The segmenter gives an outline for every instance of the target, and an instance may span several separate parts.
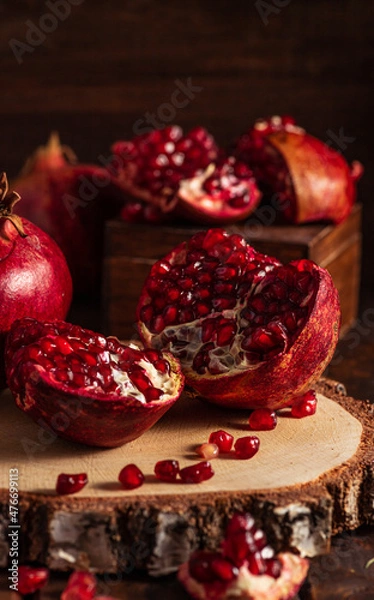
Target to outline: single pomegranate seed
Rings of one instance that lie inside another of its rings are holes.
[[[120,472],[118,478],[123,487],[128,490],[134,489],[139,487],[143,484],[145,477],[141,470],[134,464],[127,464]]]
[[[32,594],[43,587],[47,583],[49,575],[49,570],[46,568],[41,568],[26,566],[18,566],[18,591],[21,595],[25,595]]]
[[[230,520],[227,527],[226,533],[226,537],[230,537],[236,533],[248,531],[251,532],[255,530],[255,522],[253,517],[248,513],[235,513]]]
[[[314,390],[311,390],[301,397],[299,401],[292,405],[291,410],[291,415],[295,418],[303,418],[315,414],[317,407],[317,399]]]
[[[211,560],[211,568],[216,577],[220,580],[226,582],[232,581],[238,575],[238,571],[237,567],[223,557],[218,555]]]
[[[253,457],[257,453],[259,448],[260,442],[259,438],[256,436],[245,436],[247,437],[238,438],[236,441],[234,446],[235,450],[235,456],[239,459],[249,459]]]
[[[74,474],[65,474],[63,473],[58,476],[56,486],[56,493],[60,495],[72,494],[77,492],[84,488],[88,482],[88,478],[86,473]]]
[[[260,408],[254,410],[251,414],[249,418],[249,425],[252,430],[271,430],[275,428],[277,424],[277,417],[276,412],[270,409],[266,408]]]
[[[61,600],[91,600],[95,597],[97,584],[96,576],[87,571],[76,571],[70,575],[68,582],[61,596]]]
[[[180,470],[180,474],[181,480],[185,483],[200,483],[209,479],[214,476],[214,472],[211,465],[209,461],[204,461],[184,468]]]
[[[218,457],[219,454],[219,450],[218,445],[210,443],[205,443],[201,445],[196,449],[196,453],[203,458],[209,460]]]
[[[212,582],[217,578],[211,567],[212,558],[221,556],[217,553],[213,553],[206,551],[198,551],[193,553],[189,561],[189,570],[191,577],[201,583],[207,583]]]
[[[217,445],[220,453],[229,453],[232,448],[234,440],[233,436],[227,432],[223,430],[217,430],[219,431],[212,432],[209,437],[209,443]]]
[[[158,461],[155,466],[154,471],[155,475],[159,480],[169,482],[177,482],[180,469],[178,461],[174,460],[164,460],[162,461]]]

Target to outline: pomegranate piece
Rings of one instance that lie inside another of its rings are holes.
[[[275,556],[273,549],[268,545],[265,533],[260,529],[256,527],[253,519],[250,515],[242,514],[235,514],[229,523],[220,551],[212,551],[200,550],[193,553],[188,562],[181,566],[178,573],[178,578],[189,594],[198,600],[224,600],[230,598],[245,598],[249,600],[291,600],[300,588],[308,572],[309,564],[307,560],[291,553],[281,553]]]
[[[256,436],[245,436],[237,439],[234,445],[235,453],[236,458],[241,459],[248,459],[253,457],[257,453],[259,448],[260,442],[259,438]]]
[[[233,447],[234,437],[230,434],[223,430],[217,430],[219,431],[212,432],[209,437],[209,443],[217,445],[220,453],[229,453]]]
[[[6,356],[7,380],[18,407],[37,422],[41,419],[58,435],[66,439],[95,446],[115,447],[135,439],[152,426],[180,396],[185,381],[179,363],[171,354],[151,349],[144,350],[122,344],[115,338],[106,338],[102,335],[62,321],[40,322],[27,317],[14,323],[7,339]]]
[[[43,587],[47,583],[49,576],[49,571],[47,568],[37,567],[23,566],[19,566],[18,571],[18,592],[23,596],[35,593],[35,592]]]
[[[162,481],[169,482],[177,482],[180,470],[178,461],[170,459],[168,460],[158,461],[155,466],[154,470],[156,478]]]
[[[140,469],[134,464],[127,464],[120,472],[118,478],[123,487],[128,490],[134,489],[139,487],[143,484],[145,479],[144,475]]]
[[[277,416],[276,412],[267,408],[259,408],[252,412],[249,418],[249,425],[252,430],[272,430],[276,427],[277,423]]]
[[[63,473],[58,476],[56,484],[56,493],[60,495],[71,494],[78,492],[86,486],[88,482],[88,478],[86,473],[74,474],[65,474]]]
[[[217,444],[211,443],[205,443],[201,445],[196,449],[197,454],[203,458],[210,460],[211,459],[218,457],[219,453],[219,448]]]
[[[0,302],[1,308],[0,331],[0,389],[5,387],[4,356],[5,339],[14,321],[18,318],[28,316],[40,319],[52,320],[65,318],[71,303],[72,293],[72,283],[70,273],[65,258],[56,243],[40,229],[25,219],[13,214],[13,210],[20,197],[16,192],[9,192],[8,182],[5,173],[0,173]]]
[[[212,402],[232,408],[266,408],[276,410],[288,404],[311,388],[321,375],[332,358],[338,339],[340,316],[338,293],[328,272],[311,261],[302,258],[283,266],[277,259],[256,252],[239,234],[231,234],[221,229],[211,229],[196,234],[153,265],[143,288],[137,309],[137,320],[140,334],[146,346],[167,350],[180,359],[187,383],[202,397]]]
[[[65,256],[72,274],[75,294],[96,294],[99,288],[103,248],[104,222],[118,215],[120,208],[119,191],[113,182],[110,171],[102,166],[79,163],[73,151],[65,146],[61,146],[58,134],[53,132],[46,146],[39,147],[28,159],[20,174],[12,184],[22,197],[22,201],[17,207],[15,212],[35,224],[55,240]]]
[[[274,116],[270,118],[258,120],[251,129],[240,137],[235,146],[234,154],[252,169],[266,198],[277,198],[277,204],[286,219],[290,222],[297,224],[318,221],[341,222],[350,214],[356,195],[356,183],[364,171],[362,166],[357,160],[350,167],[340,153],[296,126],[295,121],[290,117]]]
[[[295,418],[303,418],[315,414],[317,407],[317,399],[314,390],[310,390],[305,394],[297,399],[295,404],[292,405],[291,410],[291,415]]]
[[[203,127],[196,127],[185,135],[180,127],[175,125],[161,129],[137,136],[130,141],[120,141],[115,143],[112,148],[118,164],[116,181],[126,193],[126,202],[121,213],[122,218],[131,222],[140,222],[145,221],[157,223],[172,215],[182,216],[196,223],[220,224],[233,222],[244,219],[255,210],[260,200],[260,194],[251,170],[248,166],[233,157],[223,158],[212,136]]]
[[[198,463],[181,469],[179,474],[181,479],[183,483],[200,483],[204,481],[208,480],[214,476],[214,471],[209,461],[203,461]]]
[[[96,594],[97,582],[96,576],[87,571],[75,571],[70,576],[66,586],[61,595],[61,600],[93,600]]]

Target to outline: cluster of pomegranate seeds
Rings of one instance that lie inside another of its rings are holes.
[[[182,128],[174,125],[159,130],[155,130],[138,136],[129,141],[121,141],[114,144],[112,148],[114,153],[120,157],[123,169],[129,173],[135,186],[149,191],[153,194],[172,196],[176,193],[181,180],[193,177],[197,171],[205,169],[211,163],[218,159],[218,148],[212,136],[202,127],[196,127],[184,136]]]
[[[120,472],[118,478],[121,484],[124,488],[128,490],[135,489],[139,487],[143,484],[145,479],[144,475],[140,469],[134,464],[127,464]]]
[[[218,580],[220,581],[227,582],[232,581],[238,574],[238,568],[229,560],[225,559],[221,553],[217,552],[215,553],[207,551],[196,551],[191,557],[189,563],[189,571],[192,578],[201,583],[212,583]]]
[[[18,592],[23,596],[35,593],[35,592],[43,587],[47,583],[49,576],[49,571],[47,568],[26,566],[18,566]]]
[[[59,495],[63,495],[72,494],[77,492],[81,490],[86,486],[88,482],[88,478],[86,473],[74,474],[65,474],[63,473],[58,476],[56,484],[56,493]]]
[[[200,483],[209,479],[214,476],[214,472],[209,461],[203,461],[180,469],[178,461],[169,459],[157,462],[154,469],[155,475],[161,481],[177,483],[179,482],[188,483]]]
[[[244,436],[246,437],[238,438],[235,442],[234,447],[235,453],[235,457],[239,459],[249,459],[253,457],[257,453],[259,449],[260,441],[257,436]]]
[[[95,598],[97,586],[97,580],[94,574],[87,571],[75,571],[70,576],[64,590],[61,595],[61,600],[92,600]]]
[[[266,408],[259,408],[252,411],[248,421],[251,429],[261,431],[272,430],[276,427],[277,423],[277,416],[276,411]]]
[[[22,362],[20,366],[28,364],[29,369],[32,364],[43,367],[50,378],[72,389],[85,388],[94,394],[118,397],[128,396],[143,402],[151,402],[157,400],[163,395],[163,391],[152,384],[149,373],[154,368],[162,379],[170,374],[170,365],[159,351],[151,349],[143,350],[122,345],[116,338],[109,338],[72,324],[60,321],[52,323],[40,323],[32,319],[24,318],[18,332],[12,334],[12,352],[17,351],[14,363]],[[22,356],[22,361],[16,360]]]
[[[226,431],[222,430],[217,430],[219,431],[212,432],[209,437],[209,442],[218,446],[220,453],[228,453],[231,451],[234,441],[234,437]]]
[[[292,405],[291,410],[291,415],[295,418],[303,418],[315,414],[317,406],[317,401],[316,394],[314,390],[310,390],[301,397],[299,401]]]

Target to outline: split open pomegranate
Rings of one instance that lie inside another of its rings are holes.
[[[287,220],[297,224],[318,221],[341,222],[349,215],[356,197],[356,182],[362,174],[364,167],[356,160],[350,167],[341,153],[306,132],[295,124],[294,118],[287,116],[274,116],[268,119],[259,119],[249,131],[242,135],[236,143],[234,154],[252,169],[265,197],[272,200],[276,197],[276,204]]]
[[[192,554],[189,561],[181,566],[178,573],[178,578],[192,597],[198,600],[228,600],[232,598],[237,598],[251,600],[288,600],[294,596],[301,586],[307,574],[309,564],[307,560],[294,554],[283,552],[276,556],[272,548],[268,544],[265,533],[255,525],[254,519],[248,514],[237,513],[232,518],[228,525],[221,549],[215,552],[202,550]]]
[[[6,355],[6,366],[7,380],[18,407],[39,423],[50,428],[63,438],[95,446],[115,447],[138,437],[153,425],[180,396],[185,381],[179,363],[171,354],[153,350],[143,350],[122,344],[115,338],[104,336],[65,322],[42,323],[33,319],[25,318],[15,322],[7,338]]]
[[[276,259],[256,252],[240,235],[228,233],[221,229],[211,229],[196,234],[153,265],[143,288],[137,311],[140,334],[146,345],[159,349],[166,349],[180,359],[187,383],[206,399],[225,406],[244,408],[266,407],[276,409],[292,404],[293,399],[305,393],[321,375],[332,356],[338,339],[340,316],[338,293],[328,272],[311,261],[303,259],[283,265]]]
[[[161,130],[156,130],[138,136],[129,141],[120,141],[115,143],[112,148],[116,161],[116,181],[126,193],[127,197],[122,213],[124,219],[132,222],[143,221],[158,222],[171,215],[183,216],[196,223],[218,224],[229,223],[244,219],[253,212],[260,200],[260,194],[251,171],[247,165],[233,157],[223,158],[212,136],[203,127],[196,127],[185,135],[179,126],[174,125]]]

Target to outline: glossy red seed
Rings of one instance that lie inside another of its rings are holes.
[[[134,464],[127,464],[120,472],[118,478],[123,487],[128,490],[134,489],[139,487],[143,484],[145,479],[144,475],[140,469]]]
[[[180,470],[178,461],[170,459],[166,460],[158,461],[155,466],[154,471],[156,478],[162,481],[169,482],[177,482]]]
[[[276,412],[270,409],[264,408],[254,409],[249,418],[249,425],[252,430],[272,430],[276,427],[277,423],[277,416]]]
[[[295,418],[302,418],[314,415],[316,411],[317,407],[317,399],[314,394],[314,397],[309,397],[309,392],[307,396],[300,401],[295,404],[291,407],[291,415]]]
[[[47,583],[49,575],[49,570],[46,568],[42,568],[26,566],[18,566],[18,591],[21,595],[25,595],[32,594],[43,587]]]
[[[209,437],[209,443],[216,444],[218,447],[220,453],[229,453],[232,448],[234,440],[233,436],[227,432],[223,430],[217,430],[219,431],[212,432]]]
[[[180,476],[181,480],[185,483],[200,483],[204,481],[208,480],[214,476],[214,472],[210,462],[206,461],[202,461],[202,462],[186,467],[180,470]]]
[[[87,571],[77,571],[72,573],[61,596],[61,600],[92,600],[96,594],[97,580],[94,574]]]
[[[211,570],[219,580],[226,582],[232,581],[238,575],[238,571],[237,567],[223,557],[222,556],[212,557],[211,564]]]
[[[253,457],[257,453],[259,448],[260,442],[259,438],[256,436],[245,436],[237,439],[234,446],[236,458],[241,459],[249,459]]]
[[[74,474],[65,474],[63,473],[58,476],[56,484],[56,493],[59,495],[64,495],[76,493],[82,489],[86,486],[88,482],[88,478],[86,473]]]

